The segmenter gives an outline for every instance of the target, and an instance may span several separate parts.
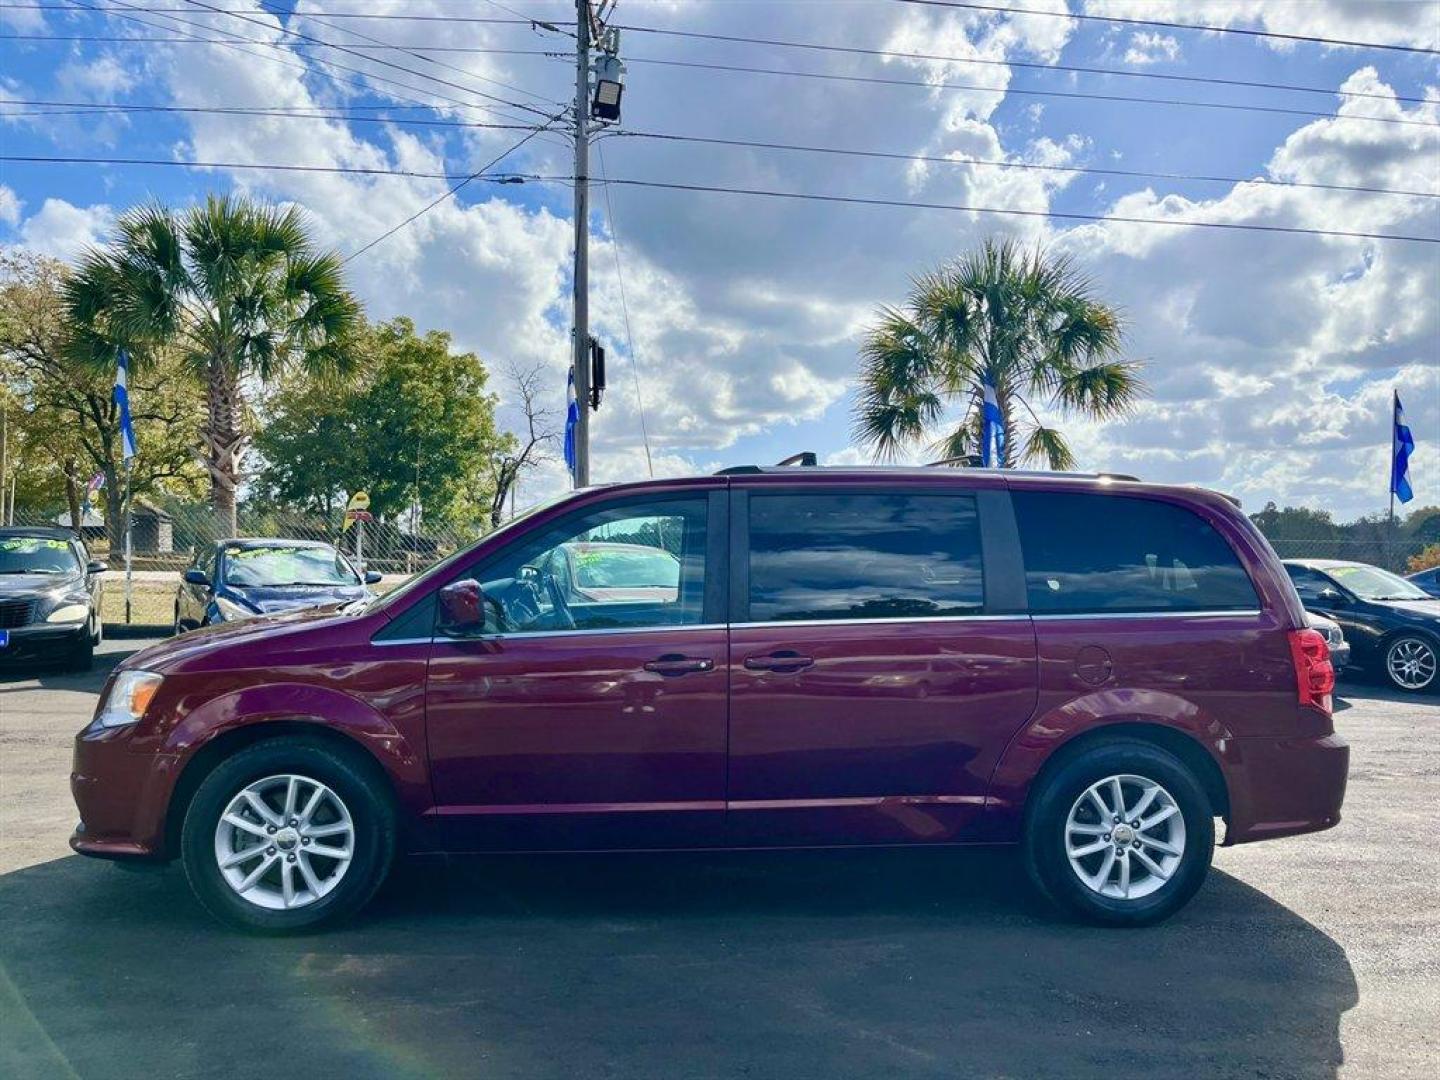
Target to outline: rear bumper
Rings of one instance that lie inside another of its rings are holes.
[[[165,857],[165,813],[179,768],[178,756],[134,751],[129,744],[130,729],[80,733],[75,740],[70,785],[81,820],[70,840],[71,849],[81,854],[110,859],[156,859]]]
[[[1328,829],[1339,823],[1348,774],[1349,746],[1339,736],[1331,735],[1295,738],[1243,738],[1226,740],[1220,754],[1229,789],[1230,807],[1225,846]]]

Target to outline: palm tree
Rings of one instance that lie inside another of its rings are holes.
[[[1046,404],[1064,414],[1103,419],[1125,414],[1144,391],[1137,365],[1118,359],[1123,332],[1119,312],[1097,300],[1090,284],[1066,257],[1050,258],[1040,249],[1025,253],[1013,243],[986,241],[978,251],[917,279],[903,310],[886,306],[861,346],[862,366],[854,429],[856,441],[871,447],[877,458],[892,459],[905,449],[928,441],[942,458],[977,455],[982,452],[983,400],[987,383],[995,389],[1004,439],[998,465],[1009,468],[1023,462],[1041,462],[1055,470],[1074,468],[1074,457],[1060,430],[1044,425],[1031,402]],[[961,402],[964,409],[954,430],[936,435],[949,406]]]
[[[212,197],[179,215],[162,206],[140,207],[122,216],[109,247],[89,252],[66,284],[65,299],[74,329],[74,348],[81,361],[113,369],[119,348],[126,348],[137,366],[164,347],[176,347],[206,384],[206,414],[200,435],[200,455],[210,474],[212,503],[222,536],[236,533],[236,496],[250,434],[247,387],[269,383],[293,363],[317,374],[348,372],[354,363],[348,340],[361,325],[360,306],[345,287],[338,255],[316,251],[299,210],[250,200]]]

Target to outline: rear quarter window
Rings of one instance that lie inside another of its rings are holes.
[[[1251,610],[1259,607],[1258,595],[1232,548],[1208,522],[1184,507],[1155,500],[1121,496],[1062,492],[1013,492],[1012,497],[1021,539],[1029,606],[1034,613],[1074,613]]]

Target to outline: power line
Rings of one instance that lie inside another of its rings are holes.
[[[1386,123],[1435,128],[1440,126],[1440,122],[1395,117],[1365,116],[1270,106],[1143,97],[1075,91],[1042,90],[1027,88],[1001,87],[868,76],[846,75],[653,58],[627,57],[626,63],[690,68],[734,73],[757,74],[869,84],[908,86],[932,89],[1055,98],[1198,108],[1215,110],[1249,112],[1338,120]]]
[[[1011,7],[994,4],[963,2],[959,0],[897,0],[900,2],[933,7],[966,9],[1015,15],[1038,16],[1192,31],[1197,31],[1328,45],[1427,54],[1440,54],[1440,50],[1432,48],[1342,39],[1242,28],[1216,26],[1093,14],[1080,14]]]
[[[241,53],[308,73],[313,73],[337,83],[347,83],[370,89],[366,81],[423,94],[455,106],[487,112],[499,112],[494,107],[459,100],[425,87],[417,87],[337,62],[306,56],[303,62],[248,49],[245,43],[292,55],[284,46],[271,42],[250,38],[236,32],[164,14],[168,22],[199,28],[212,33],[219,33],[235,40],[216,42]],[[109,15],[145,26],[191,37],[196,35],[127,12],[152,10],[125,3],[121,0],[110,0],[124,9],[102,8],[77,0],[70,0],[70,6],[56,10],[72,10],[77,7],[94,12]],[[438,107],[392,90],[387,92],[400,99],[431,110]],[[350,77],[333,74],[328,68],[351,73]],[[187,12],[191,9],[178,9]]]
[[[1054,64],[1016,59],[996,59],[910,52],[792,40],[694,31],[618,23],[615,28],[630,32],[729,43],[759,45],[841,54],[1023,69],[1044,72],[1062,72],[1313,94],[1362,99],[1393,100],[1413,104],[1425,104],[1427,98],[1264,81],[1080,65]],[[322,12],[327,19],[366,19],[447,23],[521,24],[550,28],[551,24],[542,19],[504,19],[457,16],[378,14],[350,12]],[[410,46],[430,52],[482,53],[501,51],[473,46]],[[50,10],[64,10],[53,5],[0,3],[0,9],[15,8]],[[188,10],[169,8],[146,8],[141,10],[158,13]],[[405,45],[392,45],[393,49],[405,49]]]
[[[326,27],[361,39],[374,47],[399,50],[424,62],[480,80],[544,102],[552,106],[558,106],[562,103],[509,83],[460,68],[446,62],[427,56],[411,47],[393,44],[347,27],[339,26],[308,12],[304,17],[310,21]],[[263,2],[260,7],[268,11]],[[326,47],[335,47],[327,42]]]
[[[638,365],[629,315],[620,256],[620,242],[611,200],[602,146],[596,145],[606,207],[606,216],[611,235],[611,241],[631,369],[646,461],[648,474],[653,480],[654,472],[641,386],[638,374]]]
[[[451,198],[472,181],[480,177],[496,164],[521,148],[526,143],[539,134],[543,128],[531,132],[483,166],[455,184],[443,194],[424,206],[396,225],[365,244],[344,258],[341,265],[348,264],[403,229],[432,209]],[[566,115],[562,112],[551,117],[545,128],[549,127]]]
[[[191,6],[259,26],[268,31],[279,30],[282,34],[310,44],[328,47],[395,70],[420,77],[460,91],[531,113],[544,116],[545,112],[527,104],[514,102],[456,82],[422,72],[381,58],[370,56],[346,46],[327,42],[284,26],[276,26],[242,13],[218,8],[204,0],[186,0]]]
[[[1142,171],[1089,166],[1077,166],[879,151],[653,132],[633,131],[617,131],[616,136],[722,146],[752,148],[927,163],[982,166],[1006,169],[1029,170],[1162,180],[1260,185],[1389,195],[1440,198],[1440,191],[1420,191],[1375,187],[1278,180],[1268,178],[1223,176]]]
[[[1259,185],[1277,187],[1440,199],[1440,192],[1240,176],[1139,170],[898,152],[671,133],[621,130],[610,133],[616,137],[739,148],[749,148],[935,164],[1168,181]],[[242,117],[339,121],[354,123],[487,130],[536,130],[535,125],[509,124],[424,118],[352,115],[341,111],[304,110],[257,106],[185,106],[97,103],[40,99],[11,99],[0,102],[0,117],[43,117],[105,113],[176,114],[211,114]],[[383,111],[394,106],[346,106],[341,108]],[[33,111],[9,111],[12,106],[43,107]]]
[[[1391,100],[1393,95],[1370,92],[1271,82],[1088,66],[1057,64],[1011,59],[1004,60],[925,53],[918,53],[782,39],[681,30],[638,25],[617,25],[618,29],[630,32],[739,44],[761,45],[829,53],[1013,68],[1051,72],[1089,74],[1305,93]],[[1394,100],[1423,104],[1428,100],[1421,97],[1394,97]]]
[[[424,171],[384,167],[304,165],[269,162],[194,161],[163,158],[18,155],[0,155],[0,161],[24,164],[50,164],[105,165],[145,167],[176,167],[190,169],[225,169],[367,176],[382,176],[439,180],[477,179],[500,183],[519,183],[529,180],[540,181],[541,177],[523,177],[519,174],[498,174],[490,178],[477,173]],[[547,129],[537,127],[532,135]],[[519,147],[517,143],[506,154]],[[546,181],[562,179],[546,177]]]
[[[847,204],[1092,222],[1148,225],[1179,228],[1204,228],[1217,230],[1440,244],[1440,237],[1364,232],[1262,224],[1164,219],[1058,211],[996,207],[708,185],[629,178],[607,178],[604,184],[703,193],[729,194],[834,204]],[[37,164],[121,165],[253,169],[327,173],[351,173],[439,178],[440,174],[384,169],[330,166],[296,166],[271,163],[227,163],[103,157],[60,157],[25,155],[0,155],[0,161]],[[487,176],[484,169],[467,175],[464,182],[480,180],[498,183],[570,183],[573,177],[506,172]],[[397,230],[458,190],[463,183],[392,230]],[[516,150],[523,140],[500,158]]]
[[[609,178],[608,184],[694,192],[729,194],[826,203],[881,206],[1068,220],[1214,229],[1224,230],[1440,244],[1440,237],[1314,229],[1301,227],[1189,220],[1189,221],[1072,212],[1031,210],[796,192],[620,178]],[[540,181],[551,179],[546,177],[524,177]]]
[[[0,34],[0,40],[19,41],[76,42],[123,44],[229,44],[226,39],[190,37],[153,37],[89,34]],[[408,46],[396,44],[355,44],[353,48],[363,51],[407,51],[411,49],[422,49],[426,52],[553,57],[558,55],[554,50],[538,49],[518,49],[494,47],[461,47],[424,45]],[[537,97],[533,92],[517,87],[510,87],[518,92]],[[482,77],[466,71],[477,78]]]

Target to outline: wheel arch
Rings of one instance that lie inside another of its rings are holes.
[[[1187,732],[1163,724],[1136,720],[1122,720],[1079,732],[1055,747],[1045,760],[1026,791],[1024,811],[1027,815],[1034,802],[1035,793],[1042,789],[1048,778],[1070,761],[1094,746],[1122,739],[1145,742],[1170,752],[1194,773],[1217,815],[1228,820],[1230,813],[1229,789],[1223,773],[1213,754],[1196,738]]]
[[[198,747],[187,759],[176,781],[167,804],[163,832],[165,859],[174,858],[179,852],[180,836],[186,812],[204,779],[225,759],[253,745],[283,737],[302,737],[325,745],[353,761],[371,776],[398,811],[403,804],[402,796],[391,773],[361,740],[320,720],[302,717],[281,718],[277,717],[232,727],[219,732]]]

